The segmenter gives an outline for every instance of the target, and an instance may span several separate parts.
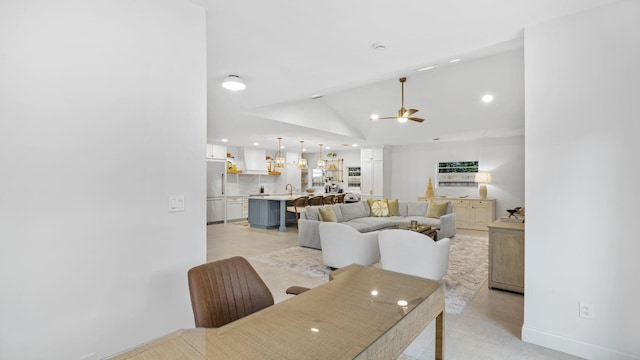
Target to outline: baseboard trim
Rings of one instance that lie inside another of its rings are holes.
[[[595,360],[637,360],[639,356],[621,352],[617,350],[600,346],[564,336],[548,332],[543,330],[530,327],[524,325],[522,328],[522,334],[521,338],[523,341],[538,345],[555,350],[583,358]]]

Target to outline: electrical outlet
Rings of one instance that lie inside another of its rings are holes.
[[[579,302],[579,317],[586,319],[592,320],[594,317],[594,308],[593,304],[581,302]]]

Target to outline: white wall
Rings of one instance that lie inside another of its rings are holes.
[[[205,211],[206,92],[205,11],[185,0],[61,0],[52,2],[31,0],[2,0],[0,4],[0,223],[0,359],[77,359],[95,352],[89,359],[102,358],[183,327],[194,326],[186,278],[187,269],[206,260]],[[168,194],[184,194],[186,211],[168,214]]]
[[[391,153],[391,169],[392,176],[391,197],[403,200],[417,200],[417,197],[425,195],[429,176],[437,196],[457,196],[468,195],[472,197],[479,197],[478,188],[436,188],[436,170],[438,162],[447,161],[479,161],[480,170],[492,172],[492,183],[487,184],[488,198],[496,198],[496,217],[506,213],[506,209],[524,205],[524,137],[511,137],[486,139],[479,141],[453,142],[439,142],[393,147]]]
[[[622,1],[612,5],[529,27],[525,30],[526,136],[526,204],[527,214],[525,260],[525,320],[522,332],[523,340],[591,359],[640,359],[640,308],[637,304],[640,297],[639,264],[640,247],[637,224],[637,164],[640,147],[638,140],[640,112],[640,70],[640,26],[640,2]],[[594,305],[593,321],[578,317],[578,301]]]

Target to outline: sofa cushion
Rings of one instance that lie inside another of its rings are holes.
[[[371,211],[370,214],[371,217],[385,217],[389,216],[389,208],[387,199],[381,200],[370,200],[372,199],[368,200],[369,206]]]
[[[448,203],[449,202],[437,202],[432,200],[428,200],[428,208],[426,213],[425,216],[429,218],[439,218],[443,215],[444,215],[447,209]]]
[[[427,213],[428,203],[425,201],[417,201],[413,202],[408,202],[407,205],[407,216],[423,216]]]
[[[332,210],[336,217],[337,222],[342,222],[344,221],[342,213],[340,208],[337,204],[335,205],[330,205],[327,207],[331,207]]]
[[[396,226],[394,223],[382,217],[366,217],[362,218],[356,218],[344,223],[354,228],[360,232],[369,232],[384,229],[391,228],[395,228]]]
[[[319,206],[307,206],[306,209],[306,219],[310,220],[321,221],[320,215],[319,212]]]
[[[397,215],[404,217],[408,216],[408,206],[406,201],[399,201],[398,206],[398,210],[399,214]]]
[[[340,204],[336,206],[340,208],[342,220],[341,222],[346,222],[356,218],[369,217],[369,208],[364,206],[365,202],[355,202],[357,203],[352,203]]]
[[[333,207],[328,206],[326,207],[321,207],[319,210],[320,216],[323,222],[337,222],[336,214],[334,212],[332,208]]]
[[[399,204],[398,199],[394,199],[396,200],[389,200],[388,202],[389,212],[389,216],[398,216],[400,215],[399,210]]]

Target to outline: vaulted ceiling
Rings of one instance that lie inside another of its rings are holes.
[[[524,126],[524,78],[523,29],[528,25],[606,4],[616,0],[466,0],[448,1],[422,0],[363,0],[310,2],[290,0],[250,1],[191,0],[207,8],[208,79],[208,142],[219,143],[225,137],[231,146],[250,146],[255,142],[268,149],[277,147],[276,137],[282,136],[285,147],[298,149],[300,139],[313,148],[320,143],[337,147],[341,144],[392,145],[434,141],[468,140],[489,137],[522,134]],[[400,84],[397,78],[407,76],[405,87],[405,107],[421,110],[414,116],[425,118],[425,122],[400,124],[393,120],[370,120],[371,113],[392,117],[400,106]],[[230,74],[240,75],[248,87],[242,92],[231,92],[220,87],[221,79]],[[488,92],[496,98],[491,104],[482,103],[479,98]],[[381,41],[386,44],[386,50],[374,50],[373,44]],[[420,72],[415,70],[438,63],[437,68]],[[448,61],[457,58],[463,59],[455,64]],[[323,95],[320,99],[310,99],[315,94]]]

